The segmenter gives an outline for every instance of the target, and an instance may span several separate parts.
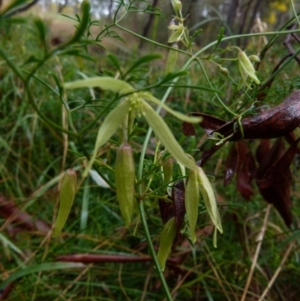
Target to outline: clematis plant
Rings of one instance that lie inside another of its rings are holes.
[[[92,77],[64,84],[64,89],[72,89],[98,87],[102,89],[114,92],[120,94],[120,102],[105,118],[98,131],[94,148],[88,163],[83,172],[82,177],[85,178],[89,173],[96,159],[99,150],[112,136],[121,126],[128,124],[129,117],[139,115],[144,117],[156,136],[172,157],[182,166],[186,168],[190,171],[190,178],[187,185],[186,196],[187,219],[189,222],[192,240],[196,241],[195,230],[198,214],[198,203],[201,194],[209,215],[217,230],[222,233],[222,227],[212,187],[203,170],[198,166],[192,157],[186,154],[175,138],[171,131],[161,116],[154,110],[150,104],[159,105],[163,107],[166,111],[182,121],[189,123],[199,123],[203,117],[188,116],[173,110],[164,104],[149,92],[143,92],[137,91],[130,85],[124,81],[108,77]],[[135,203],[135,193],[134,189],[135,183],[134,163],[131,148],[127,140],[127,133],[123,138],[122,144],[118,150],[116,164],[115,168],[117,197],[119,201],[120,210],[126,226],[130,225],[134,211]],[[162,238],[158,254],[159,254],[160,264],[163,270],[166,260],[171,250],[178,229],[174,230],[175,220],[174,218],[165,225],[162,234]],[[170,236],[165,241],[165,235]]]

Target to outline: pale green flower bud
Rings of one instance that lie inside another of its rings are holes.
[[[175,12],[179,12],[182,8],[182,4],[181,1],[177,0],[171,0],[172,5]]]
[[[240,72],[242,76],[245,83],[246,84],[247,77],[248,77],[257,84],[260,84],[260,82],[256,75],[256,73],[254,67],[251,62],[249,58],[244,51],[239,50],[238,55],[238,59]]]
[[[228,76],[229,74],[229,73],[228,69],[223,67],[220,65],[218,65],[218,66],[220,70],[223,75]]]
[[[172,43],[179,42],[181,39],[184,33],[185,28],[184,27],[183,25],[173,25],[168,27],[170,28],[168,29],[173,30],[173,32],[169,38],[168,41],[168,43]]]
[[[121,213],[126,227],[130,225],[134,211],[135,205],[135,190],[134,186],[135,182],[135,168],[133,156],[132,149],[130,145],[125,143],[118,148],[117,153],[115,167],[115,176],[117,197]]]
[[[58,213],[57,218],[55,224],[55,229],[53,235],[55,237],[59,235],[61,231],[65,224],[68,217],[75,198],[77,182],[77,175],[75,170],[71,168],[65,172],[65,173],[62,180],[60,191],[60,201]]]
[[[255,55],[250,55],[249,58],[250,61],[256,62],[260,62],[260,60],[259,56]]]

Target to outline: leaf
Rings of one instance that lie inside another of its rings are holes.
[[[228,140],[235,141],[242,139],[266,139],[277,138],[288,134],[300,125],[300,90],[297,90],[285,99],[281,104],[256,115],[242,119],[241,123],[243,128],[244,136],[243,138],[240,131],[236,131],[233,136]],[[234,125],[237,120],[233,120],[213,131],[219,133],[225,137],[231,135],[234,131]]]
[[[18,279],[31,274],[38,273],[44,271],[51,271],[67,269],[82,268],[86,266],[80,263],[57,262],[47,262],[49,263],[35,264],[31,265],[27,267],[20,269],[15,272],[5,280],[0,283],[0,290],[4,289],[4,288],[12,282]]]
[[[283,156],[285,149],[284,143],[282,138],[278,138],[275,142],[269,151],[269,152],[264,154],[264,158],[261,161],[259,167],[257,171],[257,178],[260,179],[264,177],[270,167],[274,164]]]
[[[114,54],[110,53],[107,56],[107,58],[111,64],[112,65],[119,71],[122,76],[122,71],[118,60],[116,56]]]
[[[258,148],[257,149],[256,154],[255,154],[257,162],[260,164],[262,164],[263,161],[267,155],[270,150],[270,140],[266,139],[262,139],[260,143]]]
[[[83,0],[81,6],[81,19],[77,19],[81,21],[74,35],[65,45],[61,45],[60,48],[65,48],[65,46],[72,44],[78,41],[84,33],[89,22],[90,18],[90,5],[89,1],[85,0]]]
[[[46,43],[47,29],[43,21],[38,17],[37,16],[34,20],[34,25],[36,26],[38,33],[38,34],[40,41],[44,44]]]
[[[144,64],[150,63],[151,61],[159,59],[162,59],[162,55],[160,54],[150,54],[142,57],[135,62],[134,63],[129,69],[125,72],[124,77],[129,74],[135,69]]]
[[[3,9],[0,13],[1,18],[2,17],[6,14],[10,14],[11,12],[12,11],[18,8],[21,4],[24,4],[28,1],[24,0],[13,0],[15,1],[10,1]]]
[[[64,88],[67,89],[89,88],[94,87],[98,87],[104,90],[108,90],[122,95],[134,92],[134,88],[126,82],[121,80],[109,77],[92,77],[90,78],[84,79],[66,83],[64,84]]]
[[[190,113],[187,115],[198,116],[202,118],[202,119],[199,125],[206,131],[207,135],[210,135],[213,131],[217,131],[219,128],[225,124],[226,124],[226,122],[220,119],[213,116],[201,113],[200,113],[192,112],[194,113]],[[190,128],[188,124],[189,123],[184,123],[185,131],[186,129],[187,133],[186,136],[190,132],[192,132],[191,126]]]
[[[289,167],[293,160],[298,150],[297,146],[300,139],[296,140],[283,155],[283,143],[280,138],[273,146],[269,154],[262,163],[258,170],[256,182],[262,195],[267,202],[273,204],[284,220],[287,226],[290,226],[292,222],[292,215],[290,209],[291,205],[290,192],[290,188],[292,180],[292,175]]]
[[[244,141],[240,141],[237,143],[238,149],[238,167],[236,185],[237,183],[237,189],[243,197],[247,200],[248,200],[252,197],[253,193],[253,189],[251,185],[252,180],[255,178],[256,168],[254,159],[247,145]]]
[[[180,72],[175,72],[166,74],[163,78],[158,81],[157,86],[160,86],[164,84],[170,84],[170,82],[171,82],[175,79],[179,77],[180,77],[184,76],[188,74],[187,71],[178,71]]]

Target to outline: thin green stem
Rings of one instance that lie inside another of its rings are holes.
[[[297,20],[298,25],[300,28],[300,21],[297,14],[295,7],[294,2],[293,0],[289,1],[291,2],[291,6],[296,20]]]
[[[137,37],[154,45],[167,49],[171,50],[175,50],[186,55],[190,56],[190,53],[180,49],[175,49],[174,47],[165,45],[147,38],[136,33],[122,26],[117,23],[114,25],[120,29]]]
[[[162,286],[164,290],[166,297],[168,301],[173,301],[172,297],[170,293],[169,289],[162,271],[160,267],[152,241],[147,222],[146,214],[144,206],[144,202],[141,198],[139,201],[139,208],[141,219],[144,229],[146,237],[154,263],[154,264],[156,268],[160,279],[162,283]]]
[[[42,114],[37,105],[33,97],[30,87],[29,88],[30,84],[28,81],[25,85],[26,89],[25,89],[27,93],[28,99],[33,108],[41,119],[50,127],[58,130],[61,132],[66,133],[72,136],[77,137],[78,135],[77,133],[67,130],[60,126],[55,123],[49,119],[43,114]]]
[[[222,107],[229,113],[234,116],[237,116],[237,114],[230,110],[223,102],[220,98],[218,94],[215,91],[214,94],[216,98]],[[212,90],[213,88],[213,86],[206,72],[204,67],[203,66],[203,65],[199,59],[197,57],[196,60],[198,63],[208,83]]]

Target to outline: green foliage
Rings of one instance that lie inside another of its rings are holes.
[[[14,1],[1,12],[0,67],[0,193],[1,226],[0,245],[2,276],[1,290],[13,286],[6,300],[61,300],[67,298],[74,300],[169,300],[241,300],[257,246],[257,234],[263,242],[251,281],[258,290],[249,289],[247,297],[259,299],[278,267],[283,268],[274,285],[278,291],[268,291],[268,300],[289,300],[297,298],[299,264],[297,259],[299,210],[293,205],[294,222],[289,230],[273,208],[269,217],[266,213],[270,208],[256,191],[250,203],[245,203],[232,182],[224,189],[223,176],[230,147],[230,137],[216,135],[217,141],[208,140],[203,130],[196,125],[197,137],[187,137],[182,134],[181,120],[200,123],[199,117],[185,116],[188,112],[201,112],[225,120],[237,119],[233,126],[242,132],[243,118],[259,113],[260,108],[276,106],[299,85],[298,66],[293,65],[293,57],[278,65],[276,56],[286,56],[276,38],[299,30],[286,30],[291,21],[279,31],[263,34],[271,39],[260,55],[261,62],[253,62],[251,49],[243,52],[234,45],[235,41],[246,37],[258,38],[258,34],[226,36],[222,27],[217,37],[211,37],[210,43],[197,50],[193,44],[201,29],[190,35],[180,1],[172,1],[176,14],[169,42],[178,43],[176,47],[150,40],[128,29],[132,14],[162,16],[164,12],[145,1],[119,1],[114,18],[109,25],[93,20],[88,1],[83,1],[80,14],[67,17],[77,26],[74,35],[57,45],[52,45],[49,26],[42,18],[8,17],[20,6],[28,1]],[[113,39],[131,48],[125,33],[137,40],[143,39],[152,47],[128,58],[123,56],[114,48],[107,50],[106,39]],[[173,185],[186,179],[190,171],[186,172],[184,166],[190,169],[194,177],[187,185],[187,212],[178,223],[179,204],[174,204]],[[202,170],[195,167],[195,160],[217,143],[222,146],[205,164]],[[72,166],[79,176],[76,197],[74,181],[61,183],[61,174]],[[115,170],[118,148],[125,143],[130,145],[130,161],[123,160]],[[82,254],[97,255],[102,261],[92,265],[66,261],[77,260],[69,254],[77,254],[79,259],[85,258]],[[298,163],[296,159],[293,168],[293,203],[298,202]],[[65,225],[59,237],[52,237],[57,211],[60,218],[59,229]],[[213,222],[222,234],[215,249]],[[61,215],[59,195],[68,202],[65,214]],[[116,195],[130,193],[130,208],[125,208],[127,199]],[[124,169],[131,169],[129,188]],[[174,55],[167,69],[167,51]],[[253,152],[259,144],[254,140],[249,147]],[[160,202],[171,206],[161,213]],[[145,262],[130,262],[132,258],[142,257]],[[267,228],[263,231],[263,218],[268,218]],[[139,214],[131,214],[138,204]],[[232,49],[238,49],[240,55],[232,54]],[[284,74],[290,77],[285,80],[278,75]],[[256,98],[266,96],[260,104]],[[95,45],[102,51],[93,51]],[[129,229],[124,228],[123,217]],[[118,180],[123,186],[118,190]],[[164,277],[161,267],[167,271]]]

